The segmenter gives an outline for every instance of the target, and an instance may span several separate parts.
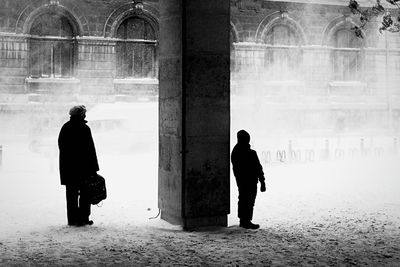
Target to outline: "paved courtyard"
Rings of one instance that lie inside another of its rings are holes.
[[[257,197],[254,222],[261,224],[261,230],[246,230],[238,227],[236,206],[237,192],[233,178],[231,186],[231,211],[228,228],[208,228],[186,232],[157,218],[148,219],[157,215],[157,155],[152,151],[143,151],[139,154],[128,153],[100,155],[101,173],[106,177],[109,197],[101,207],[93,206],[91,218],[95,221],[94,225],[80,228],[66,226],[64,189],[59,183],[56,163],[49,156],[31,153],[22,142],[7,145],[9,154],[4,154],[0,178],[0,266],[210,266],[398,266],[400,262],[400,198],[398,193],[400,168],[397,158],[374,160],[354,160],[350,162],[337,161],[314,163],[278,164],[265,167],[267,180],[267,192]]]

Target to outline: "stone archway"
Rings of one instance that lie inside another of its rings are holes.
[[[155,30],[158,36],[159,26],[159,11],[153,6],[146,3],[142,3],[142,6],[138,6],[134,3],[127,3],[120,6],[113,11],[108,17],[105,23],[103,31],[103,37],[115,37],[117,29],[123,20],[131,16],[135,16],[142,17],[149,21]]]
[[[18,20],[17,18],[15,33],[28,33],[30,29],[32,24],[37,17],[50,11],[53,11],[62,14],[68,18],[72,23],[73,29],[77,36],[89,35],[89,29],[87,20],[84,14],[75,5],[68,3],[71,6],[64,6],[63,3],[56,2],[53,4],[44,3],[44,1],[36,1],[25,7],[25,8],[19,15]]]
[[[303,45],[307,43],[306,36],[303,29],[299,23],[295,19],[291,18],[287,12],[275,12],[265,17],[259,25],[258,25],[255,37],[256,42],[262,43],[265,35],[267,33],[276,25],[284,25],[288,27],[292,30],[297,34],[301,44]]]

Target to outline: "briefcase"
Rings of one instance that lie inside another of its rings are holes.
[[[92,205],[96,205],[101,202],[101,201],[106,199],[107,195],[106,188],[105,179],[101,175],[97,174],[91,176],[84,180],[84,183],[82,189],[83,193],[85,193],[88,197],[89,201]]]

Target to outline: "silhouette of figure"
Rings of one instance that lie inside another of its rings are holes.
[[[67,217],[69,225],[81,226],[86,225],[92,225],[93,221],[89,220],[91,205],[85,192],[81,190],[84,179],[96,173],[99,169],[95,148],[90,128],[86,125],[87,121],[85,120],[86,114],[86,108],[83,104],[71,108],[69,112],[70,120],[63,125],[60,131],[58,139],[59,152],[59,165],[61,184],[66,186]]]
[[[253,210],[257,193],[257,185],[259,180],[261,184],[261,192],[266,192],[264,173],[256,152],[250,148],[250,135],[244,130],[240,130],[237,134],[237,143],[234,147],[231,155],[231,159],[233,167],[233,170],[238,188],[239,193],[238,210],[238,216],[240,220],[240,227],[248,229],[258,229],[260,225],[251,223],[253,215]]]

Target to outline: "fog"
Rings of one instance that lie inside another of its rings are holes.
[[[258,77],[251,76],[239,82],[232,79],[231,112],[231,147],[236,143],[236,132],[241,129],[246,129],[251,135],[251,146],[257,151],[266,174],[268,184],[275,185],[268,191],[272,194],[286,191],[296,194],[312,202],[316,193],[323,192],[333,198],[346,196],[351,202],[354,196],[365,194],[365,198],[374,187],[381,187],[380,194],[388,199],[385,203],[400,203],[396,190],[399,182],[397,178],[398,140],[394,130],[382,129],[374,116],[364,115],[363,121],[346,116],[357,116],[357,110],[353,113],[337,109],[331,109],[332,103],[321,103],[314,109],[310,103],[316,104],[321,97],[315,96],[289,96],[285,89],[293,91],[292,83],[301,84],[301,90],[308,90],[304,83],[290,80],[268,81],[267,76]],[[158,101],[143,100],[132,102],[107,102],[89,103],[87,116],[88,124],[91,128],[100,164],[100,173],[106,177],[111,199],[124,206],[136,201],[142,213],[132,214],[143,219],[157,214],[158,124]],[[21,107],[1,111],[0,122],[2,129],[0,134],[1,156],[1,191],[3,208],[15,197],[33,196],[31,190],[35,188],[36,193],[41,196],[41,188],[37,185],[45,185],[44,192],[54,191],[51,195],[56,198],[63,198],[63,188],[59,185],[57,137],[61,126],[69,119],[68,112],[69,108],[78,102],[41,103],[33,101]],[[237,192],[234,179],[231,174],[231,184],[232,208],[231,221],[235,221]],[[276,94],[261,94],[256,90],[279,83],[283,91]],[[332,176],[332,171],[337,172],[341,177]],[[232,77],[237,77],[241,73],[232,73]],[[31,199],[26,198],[25,203],[31,203]],[[384,199],[373,197],[378,202]],[[347,124],[351,119],[353,124]],[[335,179],[341,183],[336,184]]]
[[[329,160],[349,160],[357,158],[371,158],[380,159],[397,155],[399,146],[398,132],[393,125],[397,124],[397,118],[393,117],[386,108],[382,108],[386,103],[380,102],[380,96],[370,97],[369,101],[377,103],[364,103],[363,96],[345,95],[311,95],[306,93],[308,89],[305,81],[297,80],[268,80],[266,73],[266,77],[257,77],[251,76],[238,82],[233,80],[234,90],[241,93],[231,95],[232,133],[231,137],[233,145],[236,139],[235,134],[239,129],[245,129],[251,133],[253,146],[263,154],[264,163],[286,163],[291,162],[306,163]],[[276,93],[264,93],[269,90]]]
[[[369,77],[361,83],[358,49],[353,47],[341,55],[335,49],[340,50],[342,43],[338,42],[316,47],[305,44],[302,36],[294,33],[293,28],[278,27],[272,32],[263,34],[263,42],[232,42],[231,93],[231,149],[235,144],[237,131],[245,128],[251,135],[251,147],[257,151],[266,174],[268,193],[273,196],[294,194],[308,203],[317,202],[316,194],[322,194],[328,199],[344,198],[351,202],[359,197],[371,204],[400,204],[396,189],[399,185],[398,172],[396,161],[399,157],[399,145],[398,118],[392,111],[389,100],[393,91],[389,93],[388,88],[398,88],[397,80],[371,71]],[[88,107],[87,119],[92,131],[100,166],[100,173],[106,178],[110,197],[105,203],[109,209],[123,209],[138,208],[133,212],[122,216],[133,219],[146,218],[157,215],[158,130],[158,103],[156,97],[143,95],[138,97],[117,92],[103,95],[92,94],[74,83],[71,87],[54,85],[53,91],[44,83],[37,82],[46,78],[31,77],[24,82],[30,86],[24,93],[12,94],[12,88],[0,94],[0,205],[14,217],[7,224],[24,217],[7,208],[10,202],[32,205],[44,195],[47,202],[57,199],[61,204],[65,191],[59,184],[57,139],[61,126],[69,119],[68,109],[75,104],[84,104]],[[235,223],[237,191],[234,178],[231,173],[231,223]],[[394,75],[398,75],[398,69],[379,65],[365,64],[372,68],[395,71]],[[8,74],[5,68],[1,68],[0,77],[13,76],[12,69]],[[348,33],[343,33],[340,38],[356,43]],[[119,79],[119,83],[126,86],[133,79]],[[5,51],[7,58],[16,58],[13,51]],[[303,23],[312,24],[311,20],[304,15]],[[55,84],[63,79],[51,77]],[[376,62],[382,63],[382,58],[377,58]],[[85,82],[90,84],[90,80],[85,76]],[[379,187],[379,193],[372,191]],[[100,82],[94,78],[93,84]],[[110,93],[115,88],[107,88]],[[304,9],[305,14],[312,10]],[[387,64],[396,64],[389,60]],[[100,55],[105,58],[110,55]]]
[[[350,63],[342,56],[338,65],[330,46],[315,48],[292,43],[242,43],[232,43],[231,90],[231,151],[236,142],[236,132],[244,128],[251,134],[251,147],[257,151],[265,173],[267,192],[258,194],[254,212],[254,222],[262,226],[254,235],[238,227],[237,208],[238,191],[233,173],[230,178],[230,212],[228,219],[227,237],[222,237],[216,250],[216,236],[222,232],[181,234],[181,230],[160,220],[158,205],[158,101],[154,91],[144,93],[142,85],[132,85],[132,79],[120,79],[102,94],[92,93],[73,79],[73,86],[57,84],[65,82],[62,78],[51,78],[52,86],[43,81],[47,78],[28,78],[24,92],[14,93],[12,86],[0,92],[0,227],[0,265],[5,262],[17,263],[46,262],[61,259],[68,263],[91,261],[107,265],[118,264],[134,255],[136,262],[161,264],[153,250],[158,250],[168,266],[169,259],[182,258],[193,262],[192,254],[188,256],[182,246],[193,250],[200,245],[204,258],[211,258],[219,253],[227,254],[243,266],[248,263],[248,257],[258,261],[257,265],[264,265],[263,258],[285,258],[277,261],[282,266],[297,264],[313,258],[308,264],[317,265],[319,258],[335,259],[331,265],[349,264],[348,258],[357,258],[359,262],[375,262],[385,250],[385,259],[394,263],[398,258],[398,248],[400,189],[400,152],[399,117],[391,103],[398,86],[396,78],[390,79],[384,74],[370,73],[367,83],[356,80],[358,74],[357,67],[349,77],[337,70],[337,65],[357,66],[357,57],[346,56],[353,59]],[[93,136],[100,168],[99,174],[105,177],[108,197],[98,206],[92,206],[93,227],[67,227],[65,187],[60,185],[57,138],[62,125],[69,120],[68,110],[75,104],[85,104],[88,110],[86,118]],[[254,250],[246,256],[242,250],[244,246],[265,251],[268,255],[254,257]],[[292,249],[291,258],[284,254],[293,247],[296,243],[303,252],[306,243],[308,256]],[[13,72],[0,67],[0,77],[13,76]],[[98,80],[85,78],[86,83],[99,84]],[[393,61],[378,69],[392,69]],[[137,80],[144,84],[150,81],[146,78]],[[172,255],[170,247],[180,251]],[[325,55],[319,50],[330,50]],[[135,96],[133,90],[141,91]]]

